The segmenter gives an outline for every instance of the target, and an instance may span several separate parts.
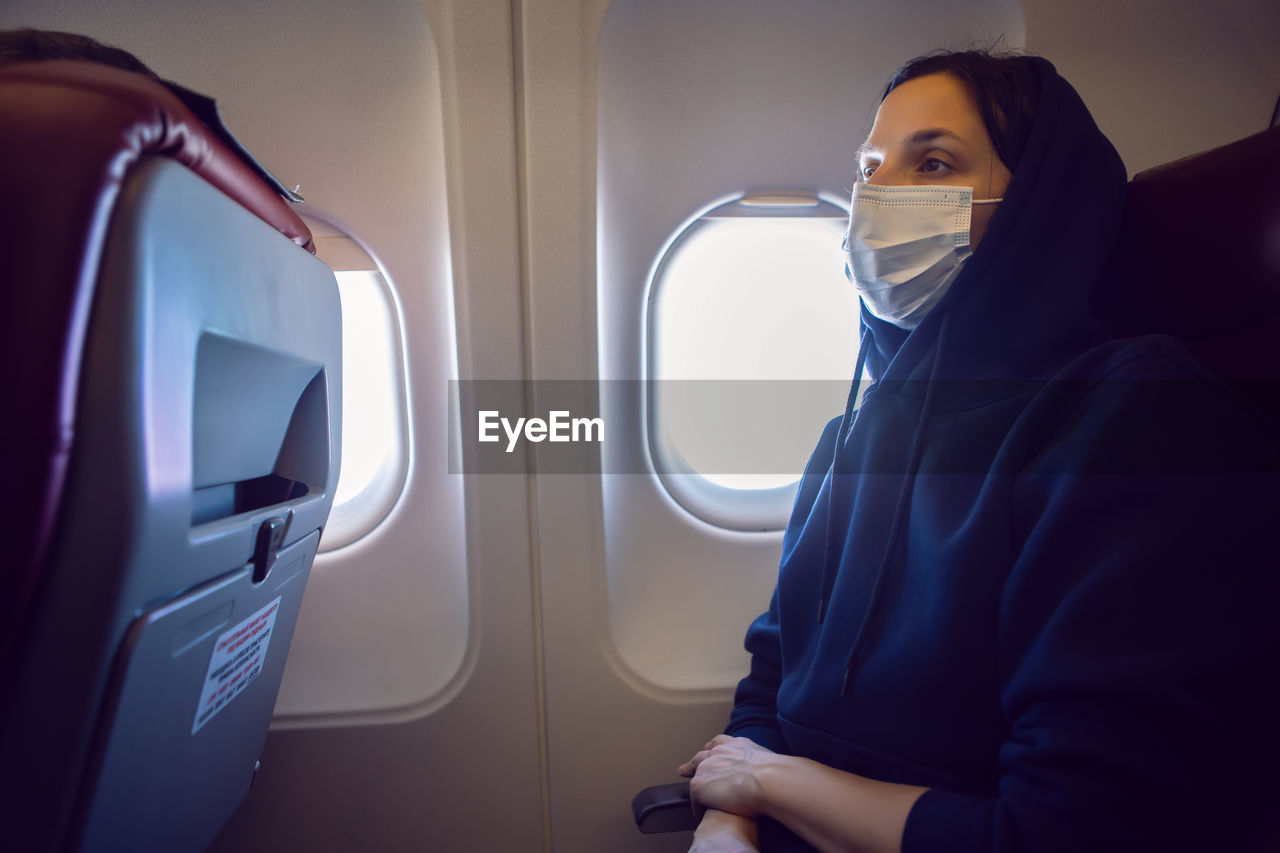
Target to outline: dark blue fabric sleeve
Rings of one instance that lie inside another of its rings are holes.
[[[781,655],[778,634],[777,598],[776,590],[769,610],[754,621],[748,630],[745,645],[751,656],[750,674],[739,682],[735,695],[734,707],[724,733],[747,738],[777,753],[790,753],[777,721],[777,695],[781,680]]]
[[[1258,850],[1259,817],[1274,808],[1278,708],[1274,693],[1277,642],[1273,616],[1277,589],[1275,521],[1277,476],[1264,472],[1261,445],[1228,403],[1198,387],[1174,425],[1166,401],[1150,399],[1150,388],[1133,382],[1125,416],[1103,418],[1105,429],[1094,431],[1087,420],[1070,426],[1089,435],[1087,444],[1066,439],[1046,457],[1044,470],[1076,473],[1028,473],[1019,477],[1010,504],[1023,544],[1003,594],[999,627],[1001,704],[1009,730],[997,756],[998,796],[978,797],[937,789],[925,793],[911,810],[903,837],[903,853],[1059,851]],[[1150,463],[1142,473],[1106,474],[1122,456],[1140,464],[1153,444],[1167,444],[1197,458],[1175,473]]]
[[[751,657],[750,672],[738,685],[735,695],[735,703],[725,733],[750,739],[774,752],[789,753],[789,748],[777,722],[777,697],[782,678],[782,653],[779,629],[778,597],[776,585],[769,609],[754,621],[747,631],[745,646]],[[815,510],[823,481],[829,468],[841,418],[835,418],[826,424],[817,446],[808,461],[798,489],[796,501],[784,536],[784,555],[793,544],[800,530]]]

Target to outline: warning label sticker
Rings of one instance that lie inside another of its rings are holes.
[[[281,599],[279,596],[261,609],[219,636],[214,647],[191,731],[192,736],[252,683],[261,672]]]

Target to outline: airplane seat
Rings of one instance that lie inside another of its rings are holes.
[[[1094,313],[1119,337],[1163,333],[1180,338],[1203,365],[1236,389],[1247,405],[1251,406],[1270,436],[1280,437],[1280,127],[1274,127],[1245,139],[1140,172],[1129,182],[1121,238],[1093,300]],[[686,781],[648,787],[634,797],[631,810],[638,829],[645,834],[692,830],[696,826]]]
[[[1120,241],[1105,278],[1094,294],[1094,312],[1120,337],[1162,332],[1182,340],[1200,363],[1238,391],[1274,436],[1280,437],[1280,250],[1280,127],[1274,127],[1232,143],[1146,170],[1130,180]]]
[[[256,772],[305,585],[336,488],[340,440],[341,316],[335,276],[315,255],[308,228],[273,188],[165,85],[149,77],[90,62],[52,61],[0,67],[0,301],[0,361],[5,367],[0,469],[5,472],[0,648],[5,684],[0,706],[0,812],[5,848],[24,851],[144,849],[204,850],[246,794]]]

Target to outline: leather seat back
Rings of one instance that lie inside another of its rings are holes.
[[[8,410],[0,459],[17,501],[3,524],[5,627],[2,655],[8,682],[0,714],[3,823],[18,849],[205,849],[249,789],[265,739],[303,590],[336,487],[340,430],[341,318],[335,277],[312,253],[310,232],[290,207],[162,84],[147,77],[86,62],[59,61],[0,67],[0,254],[7,266],[0,321],[0,362],[10,367],[3,388]]]

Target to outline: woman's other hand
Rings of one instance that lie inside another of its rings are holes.
[[[680,775],[690,777],[691,800],[696,811],[715,809],[753,819],[763,812],[763,794],[760,773],[784,758],[748,739],[721,734],[713,739],[677,770]]]
[[[757,828],[754,820],[709,808],[705,813],[694,835],[694,839],[688,853],[759,853]]]

